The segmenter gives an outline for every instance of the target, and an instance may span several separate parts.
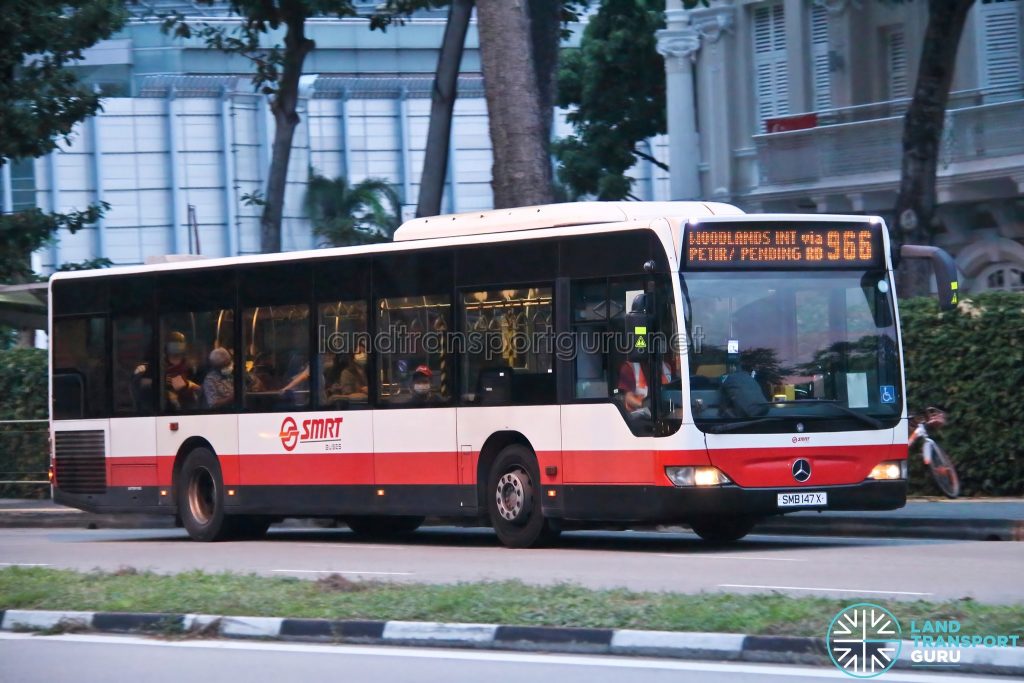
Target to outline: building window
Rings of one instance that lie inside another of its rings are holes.
[[[812,5],[811,10],[811,33],[812,59],[813,107],[815,111],[823,111],[832,108],[831,78],[829,42],[828,9],[819,5]]]
[[[902,25],[888,27],[883,30],[883,44],[885,52],[886,80],[887,88],[886,97],[890,100],[908,97],[909,93],[908,55],[907,53],[906,36]]]
[[[769,118],[787,115],[789,111],[788,75],[784,9],[782,4],[757,6],[753,13],[753,29],[755,80],[755,94],[758,122],[762,123]]]
[[[979,54],[980,82],[982,88],[995,88],[1017,85],[1024,79],[1024,66],[1022,60],[1021,2],[1017,0],[983,0],[978,10],[979,14],[978,28],[979,34],[978,46]]]

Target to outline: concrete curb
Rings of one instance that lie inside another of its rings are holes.
[[[217,616],[213,615],[14,610],[0,610],[0,630],[54,633],[76,631],[237,638],[380,645],[513,650],[554,653],[574,653],[820,665],[830,665],[823,638],[732,634],[575,628],[454,623],[387,621],[345,621],[267,617]],[[964,649],[960,665],[946,668],[950,672],[1024,676],[1024,647],[996,649]],[[914,669],[911,657],[912,641],[906,641],[895,668]]]
[[[827,516],[785,516],[770,518],[758,524],[752,534],[871,537],[886,536],[890,537],[965,540],[1024,541],[1024,520],[984,518],[927,518]]]

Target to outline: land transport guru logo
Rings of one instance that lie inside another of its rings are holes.
[[[910,652],[902,659],[909,660],[909,668],[957,667],[962,663],[965,649],[1016,648],[1021,635],[973,634],[963,633],[961,623],[955,619],[911,619],[906,643],[902,640],[904,632],[897,617],[884,607],[870,603],[858,603],[841,610],[833,619],[828,628],[826,642],[830,658],[837,668],[850,676],[861,678],[880,676],[894,666],[906,644]]]
[[[853,677],[870,678],[882,674],[893,666],[899,655],[902,645],[902,630],[899,622],[893,614],[881,606],[870,603],[858,603],[839,612],[831,622],[827,635],[827,645],[830,658],[837,668]]]
[[[290,415],[283,419],[278,436],[285,450],[291,452],[301,443],[324,443],[324,450],[338,450],[340,446],[340,436],[341,426],[344,418],[340,417],[324,418],[311,418],[302,420],[301,424],[296,422]]]

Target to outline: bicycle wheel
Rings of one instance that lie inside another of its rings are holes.
[[[960,482],[952,460],[941,447],[933,440],[928,438],[923,446],[930,450],[930,458],[926,457],[933,478],[940,490],[949,498],[957,498],[960,492]]]

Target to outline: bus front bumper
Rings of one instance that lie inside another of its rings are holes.
[[[853,485],[789,488],[746,488],[734,485],[705,487],[565,485],[562,492],[562,509],[553,513],[566,519],[611,521],[682,522],[699,517],[716,516],[747,516],[764,517],[794,512],[817,511],[876,511],[897,509],[906,505],[907,485],[906,480],[890,481],[869,480]],[[822,492],[827,494],[827,505],[779,507],[779,494]]]

